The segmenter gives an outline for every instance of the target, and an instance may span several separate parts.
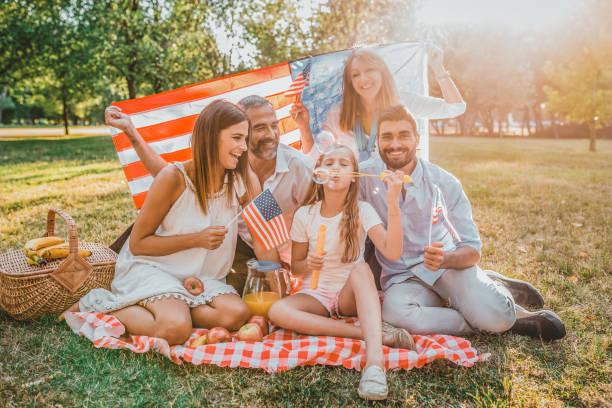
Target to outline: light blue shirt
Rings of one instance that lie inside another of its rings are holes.
[[[450,220],[462,242],[454,240],[441,213],[436,224],[432,225],[432,242],[437,241],[443,243],[445,252],[453,251],[458,247],[468,245],[481,252],[481,243],[478,230],[472,218],[471,206],[458,179],[438,166],[420,159],[411,175],[412,181],[404,185],[406,192],[404,199],[400,193],[399,203],[403,229],[403,249],[401,259],[395,262],[388,260],[376,249],[376,256],[382,268],[381,287],[385,290],[393,284],[401,282],[414,275],[431,286],[446,270],[442,269],[434,272],[426,268],[423,263],[425,246],[429,244],[428,237],[436,184],[444,196],[447,207],[447,212]],[[386,187],[379,177],[362,177],[360,181],[360,199],[372,205],[386,226],[388,221],[387,216],[388,209]],[[360,172],[379,175],[387,168],[381,157],[377,155],[360,164]]]

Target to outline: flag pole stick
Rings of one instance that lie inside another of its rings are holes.
[[[228,222],[227,227],[231,226],[240,216],[242,213],[242,209],[239,213]]]
[[[428,237],[428,246],[431,247],[432,226],[433,224],[433,216],[435,209],[437,201],[437,196],[438,192],[437,185],[436,188],[432,205],[432,208],[430,212],[429,232]]]

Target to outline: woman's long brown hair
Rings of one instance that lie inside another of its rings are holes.
[[[360,186],[358,177],[357,176],[350,186],[342,209],[343,213],[340,223],[340,242],[344,241],[345,245],[344,252],[341,258],[341,262],[346,263],[354,262],[358,259],[360,249],[358,241],[358,236],[360,225],[358,200]],[[323,185],[311,181],[304,201],[302,205],[305,206],[312,205],[324,199],[324,190]],[[332,150],[341,149],[345,151],[350,158],[353,167],[353,171],[358,171],[358,162],[352,150],[346,146],[342,145],[334,145]],[[315,168],[319,167],[327,154],[322,154],[318,159]]]
[[[247,174],[248,163],[246,151],[240,156],[236,168],[232,170],[223,168],[219,158],[219,139],[221,131],[231,126],[249,120],[245,113],[239,106],[224,100],[215,100],[202,110],[195,123],[191,139],[195,178],[194,183],[199,204],[204,214],[208,214],[208,200],[215,195],[215,182],[222,173],[228,177],[226,195],[227,205],[231,206],[235,194],[234,187],[234,182],[238,179],[242,180],[250,198],[252,189]]]
[[[381,111],[392,105],[399,103],[399,99],[394,80],[386,64],[382,58],[372,51],[365,49],[357,49],[351,53],[345,64],[343,76],[343,97],[341,105],[340,120],[340,127],[345,131],[352,131],[357,123],[365,113],[361,98],[352,85],[352,64],[357,59],[361,59],[382,74],[382,83],[381,88],[377,96],[377,110]],[[369,133],[369,128],[364,130]]]

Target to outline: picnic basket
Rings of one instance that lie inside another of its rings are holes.
[[[59,314],[71,306],[92,289],[97,288],[109,288],[114,275],[117,254],[104,245],[93,243],[79,242],[76,223],[68,214],[58,209],[52,209],[48,212],[45,236],[54,236],[56,214],[63,218],[68,227],[70,254],[65,258],[49,261],[45,266],[33,266],[28,264],[25,253],[21,250],[0,254],[0,306],[16,319],[21,320],[36,318],[46,314]],[[78,249],[90,250],[92,254],[85,259],[78,255]]]

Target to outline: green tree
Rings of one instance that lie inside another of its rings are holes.
[[[545,70],[549,83],[544,89],[548,102],[548,109],[570,121],[585,123],[589,129],[589,151],[596,151],[596,133],[598,129],[612,122],[612,28],[609,23],[612,19],[612,4],[605,0],[588,0],[580,15],[569,28],[566,39],[565,58],[557,64],[549,63]],[[590,24],[583,24],[586,20]]]
[[[95,55],[95,45],[97,38],[96,17],[86,12],[87,1],[49,0],[36,5],[31,11],[36,17],[38,32],[44,35],[36,39],[40,52],[30,60],[37,62],[38,67],[37,78],[38,92],[60,101],[62,110],[61,114],[66,135],[68,134],[69,118],[71,114],[71,106],[89,97],[98,67]]]
[[[313,52],[317,53],[340,50],[363,44],[386,43],[400,41],[415,40],[418,28],[415,22],[415,12],[419,4],[419,0],[356,0],[352,1],[328,0],[316,11],[313,17],[312,29],[313,43]]]
[[[589,151],[596,151],[596,131],[603,126],[612,122],[612,72],[609,67],[612,66],[612,58],[596,57],[592,51],[586,49],[582,59],[570,63],[566,66],[554,67],[550,66],[547,71],[551,85],[545,87],[545,92],[548,98],[548,105],[550,110],[557,113],[569,121],[585,123],[589,129]]]
[[[229,60],[219,52],[211,30],[212,12],[208,2],[179,0],[101,0],[93,3],[91,11],[94,15],[99,16],[99,56],[105,67],[109,68],[106,73],[112,81],[117,80],[123,81],[127,89],[127,97],[134,98],[147,92],[159,92],[175,88],[182,85],[208,79],[228,73],[229,69]]]

